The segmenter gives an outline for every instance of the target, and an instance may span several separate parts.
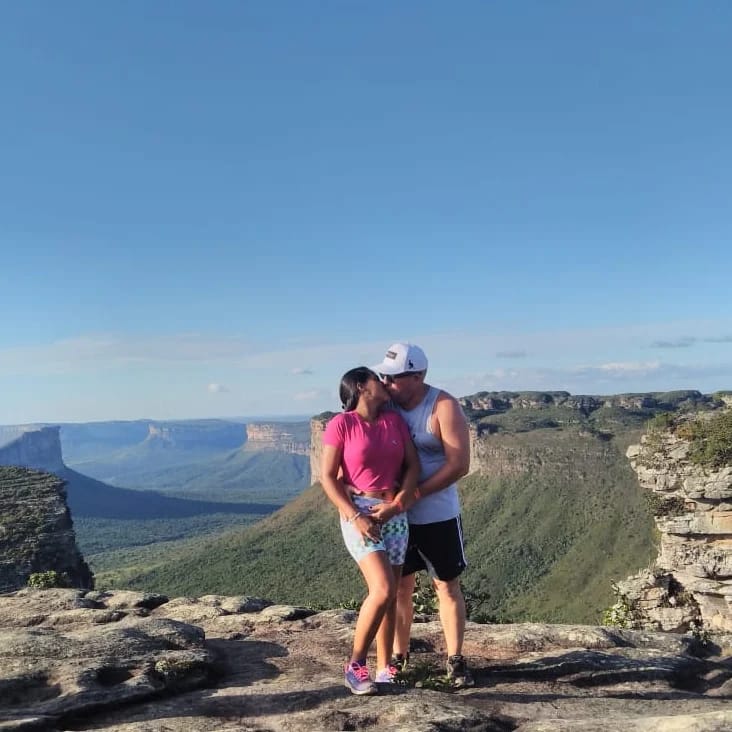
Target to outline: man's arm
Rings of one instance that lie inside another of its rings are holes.
[[[468,425],[463,412],[457,400],[443,391],[436,403],[433,416],[433,432],[439,436],[443,445],[446,460],[445,464],[431,476],[418,486],[419,495],[423,496],[434,493],[447,487],[469,472],[470,460],[470,442]]]

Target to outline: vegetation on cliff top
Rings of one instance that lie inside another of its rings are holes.
[[[653,450],[663,433],[669,431],[677,437],[691,443],[688,456],[691,463],[714,469],[732,465],[732,409],[727,409],[714,412],[683,417],[668,413],[658,415],[648,422],[646,444]]]
[[[706,419],[697,418],[678,427],[676,431],[677,435],[690,441],[691,445],[689,456],[694,463],[714,468],[720,468],[725,466],[732,465],[732,410],[725,410]]]

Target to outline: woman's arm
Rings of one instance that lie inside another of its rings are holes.
[[[326,495],[344,519],[354,524],[361,534],[372,539],[378,539],[380,535],[380,529],[367,514],[359,512],[354,506],[345,489],[342,478],[339,474],[343,449],[332,445],[324,444],[321,461],[321,484]]]
[[[411,438],[405,445],[404,471],[402,478],[402,489],[396,498],[395,502],[400,503],[400,508],[403,511],[411,507],[418,500],[417,491],[417,487],[420,474],[420,464],[418,454],[415,446]]]

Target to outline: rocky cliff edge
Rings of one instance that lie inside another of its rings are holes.
[[[17,589],[24,586],[32,574],[53,571],[72,587],[92,588],[93,577],[77,546],[63,481],[52,474],[19,467],[0,466],[0,592]]]
[[[732,658],[717,646],[701,647],[692,636],[569,625],[467,625],[465,652],[476,674],[476,687],[455,692],[435,682],[445,655],[439,623],[429,617],[414,625],[411,682],[382,690],[377,697],[354,697],[343,687],[341,670],[354,630],[355,613],[349,609],[315,613],[305,608],[272,605],[256,598],[213,596],[171,599],[154,594],[25,589],[0,598],[0,730],[82,730],[196,732],[239,730],[266,732],[329,730],[492,731],[547,732],[551,730],[598,731],[726,730],[732,728]],[[421,676],[422,689],[412,682]]]
[[[618,585],[630,626],[681,631],[693,629],[700,633],[711,631],[732,632],[732,410],[726,409],[710,413],[683,416],[668,420],[668,424],[650,429],[639,445],[630,446],[627,453],[641,485],[647,491],[659,536],[659,555],[653,566]]]

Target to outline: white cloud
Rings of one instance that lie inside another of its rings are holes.
[[[392,333],[377,341],[343,342],[321,339],[283,340],[277,345],[254,341],[242,335],[218,336],[199,333],[141,335],[117,334],[88,334],[44,344],[0,347],[0,375],[58,374],[156,364],[224,363],[232,367],[255,370],[285,371],[283,363],[306,363],[307,367],[286,367],[286,372],[301,375],[321,374],[327,378],[336,378],[353,364],[378,362],[386,345],[394,340]],[[605,353],[618,353],[630,360],[648,346],[650,333],[654,334],[660,347],[681,347],[692,342],[687,333],[695,332],[697,342],[728,343],[732,338],[726,334],[732,326],[731,321],[710,321],[634,325],[568,330],[515,331],[456,332],[432,334],[411,334],[410,339],[424,347],[433,367],[448,368],[459,362],[462,369],[477,369],[481,363],[488,365],[496,358],[525,358],[530,353],[533,360],[556,362],[593,354],[600,360]]]
[[[219,337],[186,333],[145,336],[132,336],[112,334],[86,335],[37,345],[0,348],[0,374],[49,374],[68,373],[91,369],[125,367],[141,364],[178,362],[182,363],[228,361],[241,359],[256,350],[254,344],[241,336]]]
[[[617,362],[601,364],[600,366],[581,367],[580,370],[590,371],[597,369],[602,372],[606,372],[622,374],[647,373],[658,371],[661,367],[661,363],[656,360],[651,362]]]
[[[652,343],[653,348],[665,349],[688,348],[697,342],[696,338],[688,336],[684,336],[674,340],[659,340]]]
[[[573,394],[610,394],[622,392],[645,392],[684,389],[696,389],[708,393],[721,388],[729,388],[729,375],[732,371],[732,366],[723,364],[695,364],[689,365],[665,363],[657,361],[604,362],[596,365],[584,364],[562,368],[542,367],[518,369],[497,369],[440,380],[434,379],[429,380],[435,385],[446,389],[455,396],[466,396],[481,391],[567,391]]]
[[[732,343],[732,335],[712,335],[701,338],[690,336],[683,336],[675,339],[661,340],[654,341],[651,345],[654,348],[666,349],[687,348],[699,342],[707,343],[722,344]]]
[[[227,393],[230,391],[225,385],[217,383],[210,383],[207,388],[210,393]]]

